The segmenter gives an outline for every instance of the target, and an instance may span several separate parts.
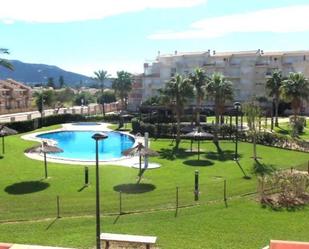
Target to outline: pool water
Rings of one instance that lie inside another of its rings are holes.
[[[58,153],[52,154],[52,156],[62,158],[78,160],[78,159],[83,160],[95,161],[95,141],[91,138],[93,134],[97,133],[97,131],[60,131],[58,132],[54,132],[38,135],[39,138],[51,139],[57,142],[57,147],[61,148],[63,151],[62,153]],[[134,138],[128,135],[117,132],[105,132],[108,136],[108,138],[104,140],[99,141],[99,160],[105,160],[114,159],[122,157],[122,151],[132,147],[134,143]]]

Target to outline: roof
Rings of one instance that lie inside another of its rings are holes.
[[[177,54],[167,54],[159,55],[158,58],[174,57],[185,56],[207,55],[208,55],[212,57],[221,57],[242,56],[262,55],[271,56],[280,56],[301,55],[309,55],[309,50],[289,51],[272,51],[266,52],[262,50],[258,49],[257,50],[239,51],[226,51],[221,52],[213,51],[211,54],[210,50],[206,51],[188,52],[177,52]]]
[[[270,249],[309,249],[309,243],[304,242],[286,241],[275,240],[271,240],[270,245]]]
[[[22,90],[31,91],[31,88],[21,83],[11,79],[6,79],[8,80],[0,80],[0,87],[3,88],[7,88],[15,90]]]

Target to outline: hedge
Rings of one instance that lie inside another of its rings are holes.
[[[168,123],[146,123],[142,121],[140,121],[136,118],[135,118],[131,120],[132,126],[132,131],[134,134],[141,133],[142,135],[146,132],[148,132],[150,137],[159,137],[163,138],[168,137],[172,137],[176,132],[176,124]],[[233,136],[235,133],[235,126],[231,126],[226,124],[224,124],[219,127],[219,134],[221,138],[225,139],[225,138]],[[214,133],[214,125],[212,124],[205,124],[201,126],[203,127],[202,128],[205,132]],[[187,126],[187,124],[181,124],[181,128],[183,128]]]
[[[309,152],[309,143],[304,140],[293,138],[283,135],[275,133],[267,132],[258,132],[256,136],[256,140],[257,144],[261,144],[263,145],[281,148],[285,149],[296,150],[304,152]],[[248,142],[252,142],[253,138],[251,134],[242,134],[242,135],[241,139]]]

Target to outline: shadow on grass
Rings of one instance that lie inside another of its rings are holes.
[[[216,152],[206,152],[205,154],[206,158],[213,160],[221,161],[234,160],[235,152],[236,151],[229,150],[225,150],[220,153]],[[238,154],[238,158],[241,158],[241,155]]]
[[[5,157],[2,155],[0,155],[0,159],[3,159]]]
[[[208,160],[187,160],[183,162],[186,165],[191,166],[206,167],[214,165],[214,163]]]
[[[84,189],[88,187],[88,185],[84,184],[86,185],[83,185],[79,190],[78,188],[78,192],[82,192]]]
[[[164,159],[171,160],[180,159],[184,159],[189,157],[193,155],[195,153],[188,152],[183,148],[177,148],[179,149],[174,148],[170,149],[164,148],[162,148],[159,152],[161,158]]]
[[[54,223],[55,225],[56,221],[60,218],[55,218],[46,228],[45,230],[49,230],[53,225]]]
[[[243,174],[243,178],[247,180],[250,180],[251,178],[252,177],[248,176],[242,167],[238,160],[235,160],[236,163],[242,172]]]
[[[290,131],[286,129],[279,127],[278,127],[276,131],[277,132],[280,134],[285,135],[289,135],[290,133]]]
[[[23,182],[15,183],[6,187],[4,190],[9,194],[16,195],[28,194],[45,190],[47,188],[51,185],[50,184],[45,182],[39,181],[30,181],[26,182]]]
[[[114,186],[114,191],[119,192],[120,192],[128,194],[139,194],[148,192],[153,191],[156,187],[156,186],[152,184],[142,183],[132,183],[128,184],[122,184]]]

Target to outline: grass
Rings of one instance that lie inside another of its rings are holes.
[[[252,180],[245,180],[239,167],[233,160],[234,144],[228,141],[220,142],[224,154],[218,154],[212,142],[202,142],[201,148],[205,151],[201,155],[201,161],[197,161],[197,154],[185,152],[190,146],[190,141],[182,141],[180,151],[174,151],[171,140],[159,139],[151,142],[151,147],[159,152],[161,156],[149,160],[162,164],[161,168],[144,172],[142,183],[137,184],[137,170],[118,166],[105,166],[100,168],[102,212],[105,216],[103,220],[103,231],[124,233],[157,235],[159,239],[159,247],[164,248],[257,248],[267,244],[270,238],[279,239],[309,240],[308,230],[309,226],[305,218],[308,214],[308,208],[294,212],[276,212],[262,208],[253,200],[241,196],[256,191],[256,177],[251,174],[252,162],[252,144],[239,143],[240,165],[246,173],[251,176]],[[43,162],[29,159],[23,155],[24,149],[32,146],[36,143],[22,140],[17,135],[6,138],[6,154],[0,161],[0,241],[6,242],[25,243],[83,248],[92,248],[95,243],[94,236],[95,231],[94,220],[95,204],[94,167],[89,165],[90,187],[84,187],[84,166],[48,163],[50,179],[43,179],[44,171]],[[286,168],[308,162],[308,154],[262,146],[258,146],[258,153],[263,163],[273,165],[277,168]],[[179,206],[195,205],[193,198],[194,171],[199,169],[200,181],[200,207],[180,209],[177,219],[175,215],[175,189],[179,186]],[[117,216],[106,216],[119,213],[119,196],[122,191],[123,212],[148,212],[129,215],[123,215],[116,221]],[[229,203],[229,208],[225,208],[223,202],[223,179],[227,180]],[[56,195],[60,195],[61,219],[56,219]],[[54,126],[43,129],[45,130],[58,128]],[[170,208],[174,211],[162,211]]]

